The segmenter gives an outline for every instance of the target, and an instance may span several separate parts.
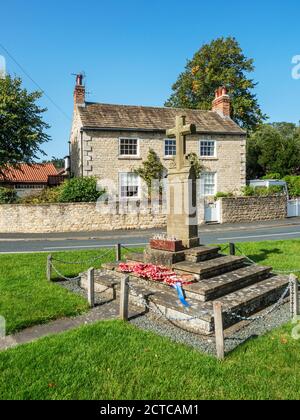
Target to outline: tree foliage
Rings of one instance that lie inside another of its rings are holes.
[[[300,129],[295,123],[281,123],[263,124],[252,134],[248,140],[247,149],[247,175],[249,179],[253,179],[262,177],[269,173],[281,178],[287,175],[294,175],[300,173]]]
[[[0,187],[0,204],[12,204],[17,202],[17,194],[15,190],[13,189]]]
[[[65,159],[63,158],[61,158],[53,156],[52,155],[51,159],[45,160],[43,160],[43,163],[53,163],[55,167],[55,168],[59,170],[64,169],[65,165]]]
[[[31,163],[40,156],[37,156],[43,152],[39,146],[50,139],[46,132],[49,127],[43,120],[42,116],[46,109],[41,108],[36,102],[41,98],[42,94],[36,91],[31,93],[22,88],[22,83],[20,78],[13,78],[8,75],[4,78],[0,79],[0,167],[17,164],[21,162]]]
[[[232,99],[232,118],[242,127],[248,130],[254,129],[266,118],[263,114],[258,103],[256,96],[253,92],[256,84],[248,75],[254,71],[253,59],[246,58],[239,44],[235,38],[229,37],[215,39],[209,44],[204,45],[197,51],[192,59],[188,61],[184,72],[179,75],[178,79],[172,88],[173,93],[165,105],[169,107],[192,108],[197,109],[210,110],[212,106],[215,90],[221,86],[226,86]]]

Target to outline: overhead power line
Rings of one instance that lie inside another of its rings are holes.
[[[61,112],[64,116],[66,118],[70,121],[71,121],[71,117],[67,114],[64,111],[45,91],[30,75],[24,68],[14,57],[0,42],[0,46],[3,50],[10,58],[21,70],[30,81],[37,87],[50,102],[54,105],[57,110]]]

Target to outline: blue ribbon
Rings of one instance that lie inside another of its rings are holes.
[[[188,307],[190,307],[190,305],[185,299],[181,283],[176,283],[174,286],[175,290],[176,289],[178,296],[179,299],[183,306]]]

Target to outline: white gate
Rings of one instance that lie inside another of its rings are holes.
[[[299,217],[300,215],[300,198],[297,199],[289,200],[288,199],[287,208],[288,217]]]
[[[220,201],[215,201],[213,202],[206,202],[205,205],[205,222],[215,222],[220,223]]]

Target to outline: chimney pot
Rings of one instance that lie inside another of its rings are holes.
[[[79,106],[85,106],[85,87],[83,84],[83,74],[80,74],[76,75],[76,84],[74,92],[74,107]]]
[[[230,118],[231,113],[231,109],[230,98],[227,91],[227,88],[223,86],[218,88],[215,93],[215,98],[213,102],[212,111],[216,112],[224,118]]]

